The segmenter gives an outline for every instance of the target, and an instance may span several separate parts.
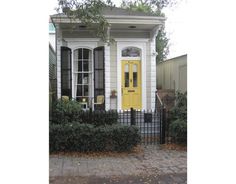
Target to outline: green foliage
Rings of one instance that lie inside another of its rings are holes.
[[[49,142],[50,152],[58,152],[60,151],[65,152],[76,151],[80,152],[97,151],[128,151],[141,142],[141,137],[138,128],[134,126],[111,125],[95,127],[95,126],[88,124],[70,123],[72,124],[67,124],[50,124],[49,131]]]
[[[81,110],[81,107],[79,103],[73,100],[68,101],[62,100],[58,100],[54,105],[52,108],[52,112],[50,113],[51,117],[51,123],[56,124],[74,123],[74,122],[78,123],[91,124],[95,126],[99,126],[116,124],[118,119],[118,115],[117,111],[111,111],[113,110],[107,111],[85,111]]]
[[[76,20],[74,19],[79,18],[82,24],[86,25],[88,28],[92,28],[92,24],[97,23],[96,26],[96,30],[91,33],[96,33],[95,37],[96,36],[102,39],[102,41],[107,42],[111,41],[108,37],[107,30],[109,26],[109,24],[101,12],[104,7],[110,7],[110,8],[114,7],[113,3],[109,0],[105,1],[101,0],[79,0],[81,1],[75,0],[58,0],[58,5],[57,12],[61,11],[70,18],[72,19],[70,20]]]
[[[95,126],[108,125],[116,124],[118,120],[118,115],[117,111],[113,111],[112,110],[108,111],[95,111],[91,112],[89,111],[81,112],[79,116],[80,122],[88,124],[91,124]]]
[[[176,103],[174,107],[170,110],[168,118],[168,122],[170,123],[169,127],[170,135],[177,143],[186,143],[187,139],[187,94],[186,92],[184,93],[177,92],[176,97]]]
[[[165,28],[163,26],[159,31],[156,38],[156,51],[158,54],[156,58],[156,62],[158,63],[164,61],[167,57],[169,53],[169,39],[166,34]]]
[[[62,123],[66,123],[75,121],[79,121],[79,114],[81,111],[81,106],[78,101],[72,100],[65,100],[59,99],[53,104],[52,109],[52,114],[51,112],[52,118],[52,120],[51,118],[52,123],[56,123],[57,124]]]
[[[183,120],[179,119],[176,120],[170,124],[170,128],[169,126],[171,136],[177,144],[178,143],[186,143],[187,141],[187,122]]]
[[[155,0],[157,1],[149,0],[144,1],[142,0],[137,0],[133,1],[129,0],[123,0],[121,6],[123,8],[141,12],[150,13],[154,15],[159,16],[165,17],[164,13],[162,12],[162,8],[167,6],[173,4],[174,0]],[[156,62],[158,63],[164,61],[169,53],[169,39],[166,34],[165,27],[162,27],[159,31],[156,37],[156,51],[158,54],[156,58]]]
[[[176,2],[176,0],[122,0],[121,8],[134,7],[138,9],[136,10],[148,10],[149,12],[154,11],[152,12],[160,13],[161,11],[164,7],[173,6]]]
[[[96,30],[91,32],[96,34],[94,36],[101,38],[101,40],[108,43],[114,40],[109,36],[107,32],[109,24],[101,12],[104,7],[110,7],[111,9],[115,6],[111,0],[58,0],[58,4],[57,11],[62,12],[69,17],[73,22],[76,18],[80,19],[81,23],[87,26],[88,28],[92,28],[92,24],[96,23]],[[162,10],[164,7],[171,6],[175,4],[176,0],[137,0],[133,1],[129,0],[123,0],[121,6],[123,8],[129,9],[135,11],[145,12],[148,13],[152,13],[155,15],[164,17]],[[165,32],[163,30],[157,38],[157,41],[162,41],[159,43],[163,43],[157,51],[159,51],[160,55],[157,59],[158,62],[163,61],[168,53],[168,39],[160,39],[159,37],[164,35],[164,38],[166,38]]]
[[[184,93],[177,92],[176,97],[176,103],[174,107],[170,110],[170,115],[169,117],[172,122],[178,119],[183,120],[187,122],[187,94],[186,92]]]
[[[145,3],[139,0],[133,1],[127,0],[123,0],[121,6],[121,8],[128,9],[134,11],[136,11],[148,13],[153,13],[154,15],[154,12],[150,3]]]

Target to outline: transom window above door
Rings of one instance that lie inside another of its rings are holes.
[[[140,49],[135,47],[128,47],[122,50],[122,57],[140,57]]]
[[[88,102],[89,99],[92,95],[92,75],[93,71],[92,64],[92,51],[88,49],[84,48],[80,48],[74,51],[74,88],[75,92],[76,100],[80,102],[84,101]]]

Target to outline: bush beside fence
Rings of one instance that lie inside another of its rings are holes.
[[[110,125],[95,127],[94,125],[88,124],[72,123],[68,123],[63,125],[61,124],[50,124],[49,132],[50,146],[50,152],[62,152],[77,151],[81,152],[98,151],[128,151],[141,142],[141,137],[139,133],[139,129],[134,126]]]
[[[181,93],[177,92],[176,97],[176,103],[174,107],[167,113],[167,137],[171,143],[180,143],[187,144],[187,93]]]
[[[109,125],[116,124],[118,120],[118,115],[117,111],[111,111],[113,110],[107,111],[83,111],[78,101],[72,100],[67,101],[59,99],[53,105],[52,109],[50,113],[50,122],[54,124],[64,124],[74,122],[88,124],[92,124],[96,126],[105,125]]]
[[[116,124],[118,120],[118,115],[117,111],[113,111],[112,110],[108,111],[84,111],[80,112],[80,117],[79,115],[80,121],[81,122],[87,124],[93,124],[94,126],[109,125]]]

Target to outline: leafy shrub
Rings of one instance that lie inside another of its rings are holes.
[[[79,102],[75,101],[70,101],[58,100],[54,105],[52,115],[52,123],[57,124],[62,124],[75,122],[87,124],[92,124],[96,126],[116,124],[118,119],[118,115],[117,111],[91,111],[82,111]]]
[[[186,92],[184,93],[177,92],[176,97],[176,103],[174,107],[170,110],[170,113],[169,118],[171,122],[172,120],[172,122],[178,119],[179,119],[183,120],[187,122],[187,94]]]
[[[111,134],[113,150],[118,151],[125,151],[130,150],[139,143],[140,143],[141,139],[141,135],[139,133],[139,129],[135,126],[129,126],[115,125],[117,126],[113,126],[111,130],[112,136]]]
[[[113,111],[111,110],[109,111],[95,111],[91,112],[89,111],[81,112],[80,115],[79,120],[80,118],[80,122],[87,124],[92,124],[96,126],[107,125],[109,125],[116,124],[118,119],[118,115],[117,111]]]
[[[183,120],[179,120],[179,119],[171,123],[169,128],[170,130],[171,137],[173,138],[176,143],[186,143],[187,141],[187,122]]]
[[[50,148],[50,152],[54,152],[63,151],[67,152],[74,151],[84,152],[91,151],[127,151],[131,149],[139,143],[140,143],[141,139],[138,128],[134,126],[110,125],[96,127],[90,124],[69,123],[67,124],[50,124],[49,130]]]
[[[167,119],[169,126],[170,135],[176,143],[186,143],[187,141],[187,93],[181,93],[177,92],[176,97],[176,102],[175,106],[171,109],[167,118]]]
[[[81,106],[78,101],[72,100],[67,100],[59,99],[53,104],[52,117],[52,123],[58,124],[71,122],[75,121],[79,122],[79,114],[81,111]]]

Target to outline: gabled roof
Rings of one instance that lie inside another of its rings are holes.
[[[158,16],[151,14],[153,13],[147,13],[136,11],[125,9],[114,7],[112,8],[108,7],[104,7],[102,11],[102,14],[105,16],[149,16],[156,17]],[[62,17],[67,16],[64,13],[61,13],[57,14],[51,15],[51,17],[56,17],[60,16]]]

